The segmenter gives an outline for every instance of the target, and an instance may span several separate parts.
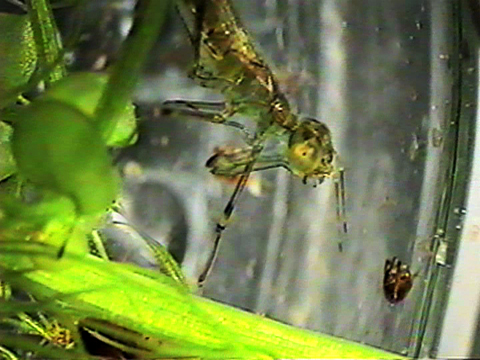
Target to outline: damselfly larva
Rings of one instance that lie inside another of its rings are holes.
[[[323,123],[311,118],[302,118],[292,111],[286,98],[281,92],[276,78],[271,70],[256,50],[249,36],[235,14],[229,1],[225,0],[177,0],[178,9],[185,23],[194,49],[194,65],[191,75],[199,85],[219,91],[225,98],[224,102],[207,102],[178,100],[166,101],[162,107],[164,114],[184,115],[210,122],[232,126],[244,132],[247,146],[229,151],[217,151],[207,162],[207,166],[213,174],[224,176],[239,177],[234,191],[224,211],[222,220],[217,223],[215,245],[205,270],[199,278],[199,285],[204,282],[215,260],[221,236],[232,213],[236,202],[243,190],[252,171],[282,167],[301,178],[304,183],[311,179],[315,185],[322,183],[325,178],[332,177],[336,172],[333,164],[335,153],[329,128]],[[241,115],[254,120],[257,128],[252,132],[241,123],[231,120],[232,115]],[[344,187],[343,182],[337,189],[337,215],[344,214]],[[266,150],[265,144],[273,140],[276,145],[273,149]]]

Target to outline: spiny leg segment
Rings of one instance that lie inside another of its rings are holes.
[[[246,127],[243,124],[227,119],[235,114],[235,109],[230,107],[224,102],[189,101],[185,100],[170,100],[164,102],[162,105],[162,114],[169,116],[187,116],[191,118],[217,124],[221,124],[233,127],[243,132],[247,139],[253,138],[252,136]]]
[[[223,102],[210,102],[177,100],[171,100],[163,103],[162,108],[162,113],[169,116],[174,115],[181,115],[190,117],[195,119],[212,123],[227,125],[241,130],[244,134],[248,142],[254,138],[245,126],[237,122],[227,119],[235,113]],[[249,150],[249,161],[244,165],[234,191],[231,196],[223,212],[222,218],[216,225],[215,231],[216,235],[212,250],[204,269],[198,280],[198,285],[201,287],[210,273],[217,256],[222,235],[227,226],[227,224],[233,213],[236,204],[248,181],[250,173],[254,170],[255,165],[260,153],[263,149],[258,140],[257,145],[252,146]],[[274,164],[268,164],[268,168],[282,166],[282,164],[276,163]]]
[[[348,228],[346,218],[346,207],[345,184],[345,171],[342,167],[338,170],[338,174],[334,180],[335,187],[336,207],[336,211],[337,223],[339,227],[339,231],[340,235],[347,234],[348,232]],[[338,242],[338,248],[340,252],[343,252],[343,244],[340,239]]]
[[[204,283],[212,268],[217,256],[222,235],[233,212],[236,204],[247,183],[249,177],[254,167],[257,158],[262,149],[261,145],[253,149],[252,155],[253,159],[246,165],[244,173],[240,177],[232,194],[224,210],[222,219],[216,224],[216,230],[215,228],[216,236],[212,251],[203,271],[199,277],[198,282],[199,287],[203,286]]]

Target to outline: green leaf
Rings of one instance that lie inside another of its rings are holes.
[[[16,166],[11,149],[11,140],[13,129],[8,125],[0,121],[0,182],[16,172]]]
[[[179,284],[165,275],[139,269],[129,265],[106,262],[92,257],[80,257],[67,254],[62,261],[65,265],[55,271],[42,270],[25,272],[23,285],[39,299],[60,294],[79,293],[77,297],[69,297],[61,301],[63,312],[74,313],[81,320],[87,318],[96,320],[87,327],[116,341],[150,351],[152,358],[166,358],[196,357],[204,359],[268,359],[291,358],[345,358],[402,359],[398,354],[393,354],[361,344],[330,336],[300,329],[206,299],[192,295]],[[4,249],[0,241],[0,267],[4,258],[15,256],[14,248]],[[25,251],[25,244],[17,246]],[[136,341],[135,334],[141,335]]]
[[[0,13],[0,105],[0,109],[7,105],[15,100],[18,94],[12,93],[13,90],[27,84],[27,83],[35,68],[37,59],[32,29],[27,15],[19,15]]]
[[[46,69],[48,64],[53,64],[61,53],[62,46],[59,34],[51,8],[48,0],[29,0],[27,3],[28,13],[32,26],[36,49],[38,54],[38,60],[40,64],[40,68]],[[60,79],[66,75],[66,71],[64,63],[60,62],[48,75],[45,81],[48,87],[52,83]]]

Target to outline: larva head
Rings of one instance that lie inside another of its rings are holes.
[[[312,178],[320,183],[326,178],[331,176],[334,171],[333,163],[335,152],[332,142],[330,131],[326,125],[313,119],[304,118],[297,129],[290,136],[287,155],[289,168],[294,174],[302,178],[305,183],[308,178]]]

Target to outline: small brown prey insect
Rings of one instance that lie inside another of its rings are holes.
[[[385,260],[383,285],[384,295],[388,302],[394,305],[404,300],[410,291],[413,285],[413,281],[417,274],[412,274],[408,265],[404,264],[395,257]]]
[[[292,111],[286,98],[279,89],[278,82],[272,71],[255,49],[252,41],[235,14],[228,0],[177,0],[178,9],[186,25],[194,50],[194,65],[191,75],[199,85],[219,91],[225,98],[224,102],[208,102],[177,100],[165,101],[162,106],[163,114],[184,115],[209,122],[231,126],[240,129],[245,135],[246,147],[225,151],[217,151],[205,164],[213,174],[228,177],[239,177],[234,191],[225,207],[222,220],[217,223],[215,244],[205,269],[198,279],[200,285],[204,282],[215,260],[221,236],[252,171],[283,167],[306,183],[311,179],[315,186],[336,173],[333,164],[335,153],[329,128],[323,123],[311,118],[302,118]],[[343,174],[336,186],[337,202],[337,216],[343,211],[345,201],[343,179]],[[230,119],[234,115],[241,115],[254,120],[256,127],[253,133],[244,125]],[[342,227],[346,233],[346,224]]]

